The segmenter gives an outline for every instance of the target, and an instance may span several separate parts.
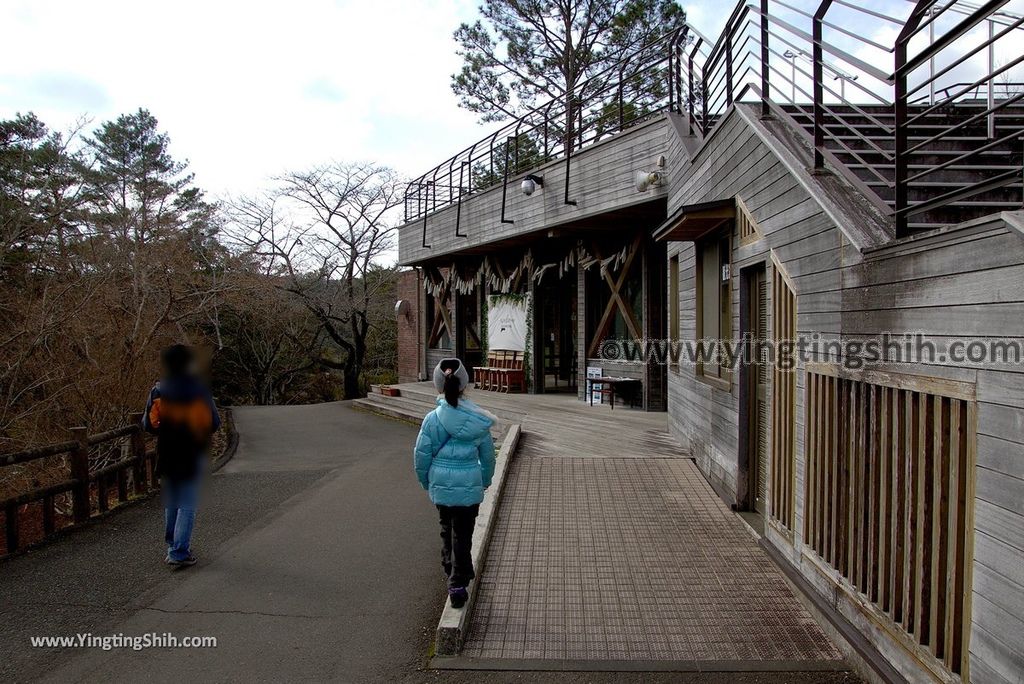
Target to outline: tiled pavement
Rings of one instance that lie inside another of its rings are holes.
[[[530,659],[721,661],[782,665],[841,660],[840,654],[792,594],[783,577],[735,515],[717,497],[690,460],[677,458],[604,458],[539,455],[528,443],[537,436],[524,434],[526,443],[511,468],[462,656],[481,658]]]

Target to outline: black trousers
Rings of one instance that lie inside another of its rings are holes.
[[[451,506],[437,505],[440,517],[442,545],[442,566],[449,579],[449,588],[465,588],[475,576],[471,554],[473,533],[479,505],[465,506]]]

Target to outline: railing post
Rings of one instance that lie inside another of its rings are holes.
[[[73,501],[73,519],[76,524],[86,522],[90,516],[90,507],[89,466],[87,436],[87,428],[83,427],[70,428],[71,439],[76,442],[76,446],[70,453],[70,475],[76,481],[72,491]]]
[[[617,92],[618,122],[618,131],[623,131],[625,122],[624,107],[624,88],[623,84],[624,72],[624,65],[619,70],[619,78]],[[670,87],[670,102],[672,98],[671,85]],[[671,102],[670,104],[670,112],[671,110]]]
[[[824,156],[823,151],[825,146],[824,135],[824,92],[823,83],[824,73],[823,66],[822,27],[824,18],[832,0],[822,0],[813,18],[813,43],[812,47],[813,57],[813,133],[814,155],[814,170],[820,170],[824,168]]]
[[[908,203],[908,195],[906,179],[908,174],[907,143],[907,131],[906,124],[908,116],[907,103],[907,78],[902,69],[906,62],[906,41],[897,40],[895,47],[894,119],[895,117],[894,134],[895,204],[895,228],[897,237],[905,235],[907,231],[908,218],[904,211]]]
[[[725,43],[726,57],[726,107],[731,106],[733,101],[733,63],[731,27],[727,28],[727,34]]]
[[[770,93],[769,64],[770,55],[769,44],[768,5],[768,0],[761,0],[760,5],[761,18],[760,23],[761,61],[761,115],[763,119],[770,115],[769,100]]]
[[[134,487],[136,494],[142,494],[146,491],[145,470],[145,436],[143,432],[142,424],[143,414],[141,412],[129,414],[131,422],[137,429],[131,433],[130,440],[131,455],[133,460],[133,473]]]

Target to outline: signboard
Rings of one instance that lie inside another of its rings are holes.
[[[602,403],[603,397],[601,393],[603,387],[602,383],[588,383],[590,390],[591,396],[585,399],[590,403]],[[587,378],[598,378],[603,377],[603,368],[597,367],[587,366],[586,371]]]
[[[513,297],[505,295],[490,295],[488,303],[488,350],[526,351],[527,333],[528,299],[524,297]]]

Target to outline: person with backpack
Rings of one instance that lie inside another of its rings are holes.
[[[448,594],[453,608],[462,608],[468,600],[468,585],[475,576],[471,555],[472,537],[479,508],[485,490],[491,485],[495,464],[495,451],[490,429],[497,421],[496,417],[462,396],[469,382],[468,371],[458,358],[448,358],[441,361],[434,369],[433,382],[438,391],[437,406],[423,420],[414,450],[414,464],[417,477],[439,512],[442,543],[442,566],[448,581]]]
[[[195,358],[191,348],[177,343],[162,352],[163,376],[150,393],[143,419],[143,428],[156,436],[157,446],[156,474],[160,477],[165,519],[166,563],[177,568],[194,565],[197,561],[191,550],[191,543],[202,478],[208,462],[207,454],[212,436],[219,428],[221,421],[209,389],[199,378],[195,368]]]

